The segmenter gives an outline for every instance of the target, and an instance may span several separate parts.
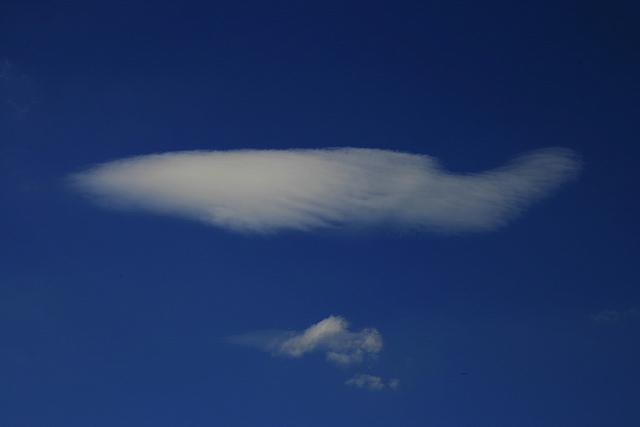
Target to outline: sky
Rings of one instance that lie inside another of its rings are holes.
[[[640,202],[637,196],[640,98],[639,8],[632,2],[382,1],[47,2],[3,0],[0,9],[0,425],[10,427],[171,427],[182,426],[631,427],[640,425],[640,275],[637,269]]]

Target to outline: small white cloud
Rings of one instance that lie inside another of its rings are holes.
[[[197,220],[216,226],[244,232],[269,232],[287,229],[308,230],[321,228],[387,226],[423,230],[464,232],[493,230],[505,224],[535,201],[548,194],[577,174],[580,165],[572,151],[564,149],[547,149],[526,154],[499,168],[480,173],[456,174],[445,171],[433,157],[384,150],[340,148],[312,150],[254,150],[221,152],[209,151],[180,152],[141,156],[105,163],[71,176],[72,186],[105,206],[169,214]]]
[[[394,390],[398,388],[399,384],[399,380],[394,378],[386,381],[380,377],[368,374],[357,374],[345,382],[346,385],[358,388],[366,389],[374,391],[378,391],[386,389],[390,389]]]
[[[350,331],[348,322],[342,317],[338,316],[330,316],[300,332],[287,332],[281,331],[259,332],[230,338],[233,343],[253,346],[277,355],[297,358],[310,353],[319,352],[325,353],[327,360],[340,365],[349,365],[361,362],[368,357],[373,357],[382,350],[383,342],[380,334],[375,328],[366,328],[359,331]]]

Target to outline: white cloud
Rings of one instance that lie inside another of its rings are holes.
[[[532,203],[554,190],[577,173],[580,165],[572,152],[564,149],[547,149],[526,154],[499,168],[475,174],[453,174],[442,168],[435,159],[428,156],[372,149],[341,148],[337,149],[301,150],[191,151],[140,156],[101,164],[71,177],[72,186],[105,206],[126,209],[135,209],[179,216],[234,230],[248,232],[268,232],[286,229],[308,230],[320,228],[382,226],[453,232],[491,230],[503,225]]]
[[[375,328],[366,328],[359,331],[350,331],[348,322],[342,317],[338,316],[331,316],[312,325],[303,331],[297,332],[276,331],[252,333],[230,338],[233,343],[253,346],[277,355],[297,358],[310,353],[319,352],[324,353],[327,360],[340,365],[349,365],[361,362],[368,357],[373,357],[382,350],[383,344],[381,334]]]
[[[345,382],[346,385],[358,388],[368,389],[369,390],[378,391],[386,389],[390,389],[394,390],[398,388],[399,384],[399,380],[394,378],[386,381],[381,377],[368,374],[357,374]]]

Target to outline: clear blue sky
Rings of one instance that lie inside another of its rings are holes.
[[[640,99],[639,13],[633,2],[498,1],[378,1],[44,2],[3,0],[0,6],[0,425],[4,427],[350,426],[447,427],[631,427],[640,425],[640,332],[638,154]],[[94,164],[140,155],[186,150],[326,148],[343,146],[389,150],[434,156],[455,173],[492,169],[527,151],[562,146],[579,153],[584,168],[579,176],[502,228],[480,233],[434,233],[380,228],[339,231],[313,230],[263,234],[241,233],[176,217],[101,209],[67,187],[65,177]],[[336,366],[314,351],[296,359],[237,344],[230,337],[266,330],[302,330],[332,315],[345,316],[354,331],[375,327],[385,344],[377,356],[356,366]],[[397,389],[370,390],[344,384],[358,372],[399,380]]]

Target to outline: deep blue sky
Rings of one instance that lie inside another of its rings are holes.
[[[336,2],[237,1],[233,2],[41,2],[2,0],[0,8],[0,425],[8,427],[321,426],[497,427],[527,426],[628,427],[640,425],[640,330],[638,161],[640,94],[640,31],[634,2],[494,1]],[[292,232],[266,236],[243,235],[178,219],[101,210],[67,189],[64,177],[91,164],[139,154],[192,149],[311,148],[336,146],[371,147],[433,155],[454,171],[477,171],[500,165],[521,152],[551,146],[569,147],[579,152],[585,165],[581,177],[500,231],[468,235],[440,235],[376,231],[352,233]],[[344,315],[356,328],[377,327],[386,345],[370,372],[401,380],[397,391],[374,392],[346,387],[341,383],[354,371],[332,367],[318,355],[292,360],[229,344],[225,337],[259,329],[302,329],[332,314]],[[597,315],[605,310],[617,313],[608,321]]]

